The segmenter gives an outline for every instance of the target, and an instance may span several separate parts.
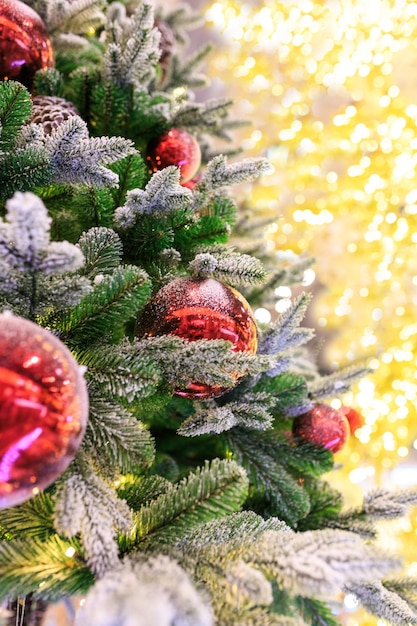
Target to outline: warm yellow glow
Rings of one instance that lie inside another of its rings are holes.
[[[417,63],[417,4],[412,0],[375,0],[348,0],[336,3],[324,0],[268,0],[262,3],[243,3],[232,0],[220,0],[207,8],[207,22],[223,39],[211,59],[210,73],[224,82],[224,89],[235,101],[236,117],[250,118],[253,126],[241,139],[256,157],[262,150],[274,166],[274,174],[264,183],[245,188],[245,202],[277,221],[265,236],[280,250],[306,251],[317,260],[314,269],[325,289],[316,294],[311,310],[316,328],[323,332],[325,343],[322,357],[332,368],[365,358],[376,368],[374,374],[359,384],[343,401],[359,409],[366,421],[339,458],[350,481],[361,486],[373,482],[394,485],[399,475],[394,468],[417,463],[417,189],[417,87],[414,74]],[[412,543],[413,533],[403,531],[405,543]],[[364,618],[361,625],[378,623]],[[345,624],[357,624],[353,617]],[[416,554],[413,547],[406,554]]]

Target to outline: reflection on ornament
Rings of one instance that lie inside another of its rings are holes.
[[[51,42],[43,22],[38,14],[31,8],[19,0],[0,0],[0,80],[17,80],[30,89],[36,72],[41,69],[46,69],[54,65],[54,56]]]
[[[257,348],[256,324],[250,306],[239,292],[212,278],[183,277],[173,281],[157,292],[146,306],[138,323],[137,336],[158,336],[172,334],[192,341],[204,339],[222,339],[232,342],[232,351],[242,351],[254,354]],[[202,399],[221,395],[225,390],[219,387],[207,385],[202,381],[191,381],[186,389],[176,389],[175,394],[192,399]]]
[[[316,404],[314,407],[305,413],[298,416],[294,419],[292,432],[294,436],[307,441],[315,445],[322,446],[329,449],[333,452],[337,452],[343,448],[350,434],[349,423],[343,412],[337,410],[326,404]]]
[[[81,370],[64,344],[48,331],[27,320],[7,313],[0,314],[0,508],[6,508],[22,503],[52,483],[67,467],[73,458],[81,442],[86,425],[88,410],[87,388]]]
[[[150,167],[150,172],[155,172],[169,166],[176,166],[180,168],[181,174],[181,183],[189,181],[196,175],[201,163],[201,149],[196,139],[186,131],[178,128],[174,128],[150,141],[147,148],[146,159]]]

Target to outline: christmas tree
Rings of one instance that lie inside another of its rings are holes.
[[[270,256],[262,238],[255,235],[265,225],[247,210],[241,211],[233,198],[233,186],[267,175],[271,167],[264,158],[240,158],[237,148],[219,149],[219,142],[232,139],[229,100],[196,101],[194,92],[204,81],[198,70],[206,50],[187,54],[187,31],[197,19],[185,5],[170,11],[146,1],[104,4],[95,0],[40,0],[31,6],[16,0],[2,0],[0,18],[2,77],[0,88],[2,218],[0,222],[0,416],[2,429],[0,471],[0,587],[6,624],[11,612],[15,623],[39,624],[48,604],[74,599],[76,626],[335,625],[341,597],[349,593],[369,611],[393,624],[417,624],[415,581],[401,575],[401,561],[378,543],[378,521],[400,517],[417,499],[415,490],[392,492],[379,489],[367,494],[361,506],[349,510],[325,478],[350,433],[346,414],[331,403],[369,372],[363,363],[323,376],[307,351],[313,331],[302,324],[311,298],[302,291],[272,325],[257,323],[251,307],[269,307],[276,297],[276,288],[301,282],[309,260]]]

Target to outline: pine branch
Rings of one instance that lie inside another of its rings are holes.
[[[149,431],[123,407],[110,398],[105,399],[98,396],[92,389],[90,393],[90,412],[84,444],[85,449],[96,450],[98,455],[103,459],[108,466],[116,467],[119,471],[126,473],[150,466],[154,458],[154,443]]]
[[[273,415],[281,418],[299,413],[308,401],[308,390],[306,381],[304,377],[294,373],[286,371],[278,375],[269,376],[270,372],[279,369],[280,365],[283,367],[289,367],[289,362],[278,360],[278,366],[274,366],[258,379],[254,380],[253,391],[268,393],[274,400]]]
[[[119,237],[113,230],[106,228],[92,228],[81,236],[79,240],[78,245],[84,256],[84,261],[83,274],[92,279],[103,274],[110,273],[120,265],[123,251],[121,241]]]
[[[227,387],[234,386],[238,377],[257,374],[271,366],[273,359],[268,356],[249,355],[243,352],[234,352],[230,350],[230,342],[221,339],[189,341],[172,335],[151,337],[135,341],[131,348],[136,353],[148,354],[161,370],[166,378],[174,383],[177,388],[186,387],[190,380],[203,381],[207,384]]]
[[[116,328],[121,328],[129,319],[133,317],[150,297],[150,283],[145,272],[133,266],[124,266],[116,269],[112,275],[104,276],[101,282],[97,285],[92,293],[88,295],[74,308],[53,321],[54,327],[73,341],[80,343],[87,341],[99,341],[102,337],[111,332]]]
[[[106,20],[102,11],[104,4],[101,0],[75,0],[70,3],[47,2],[47,11],[44,17],[46,23],[49,31],[53,37],[55,45],[61,33],[65,34],[69,33],[84,34],[96,29],[103,25]]]
[[[136,152],[132,142],[121,137],[97,137],[89,138],[87,125],[79,116],[71,116],[45,137],[44,142],[46,148],[51,155],[53,172],[53,179],[55,183],[83,183],[97,185],[117,186],[118,176],[105,166]]]
[[[258,351],[262,354],[266,354],[281,353],[289,349],[303,344],[310,340],[314,335],[314,330],[299,327],[305,315],[311,299],[311,295],[303,293],[298,298],[294,300],[291,307],[284,313],[279,318],[275,323],[271,325],[268,329],[262,336],[259,342]]]
[[[185,101],[172,113],[170,122],[173,127],[184,128],[195,134],[200,133],[205,133],[226,139],[230,138],[225,134],[223,129],[226,117],[233,102],[227,99],[211,99],[203,103]],[[210,190],[216,188],[210,186]],[[223,156],[224,162],[227,159]]]
[[[129,402],[137,401],[150,395],[155,392],[160,381],[160,374],[153,363],[146,356],[129,354],[129,346],[125,343],[116,348],[112,346],[99,347],[77,353],[77,362],[87,367],[88,377],[100,391],[104,395],[110,398],[123,398]]]
[[[183,569],[167,556],[157,555],[145,559],[131,560],[125,559],[122,565],[113,572],[108,572],[101,580],[96,583],[87,596],[77,616],[77,626],[87,626],[97,622],[105,626],[120,623],[120,619],[129,619],[132,614],[136,622],[145,625],[165,626],[176,624],[183,626],[213,626],[211,611],[204,597],[200,595]]]
[[[118,228],[125,229],[134,226],[140,216],[146,214],[157,216],[161,216],[176,211],[189,209],[191,205],[191,191],[180,185],[180,171],[178,167],[173,166],[169,166],[153,174],[144,190],[140,189],[135,189],[127,193],[126,201],[123,207],[116,208],[115,217],[115,223]]]
[[[83,561],[82,551],[77,540],[63,540],[54,536],[45,541],[37,539],[22,539],[0,543],[0,598],[14,598],[32,593],[37,597],[41,597],[46,600],[56,601],[63,597],[86,592],[93,582],[93,576]]]
[[[363,504],[363,513],[372,519],[393,519],[405,516],[411,507],[417,505],[417,489],[398,490],[392,492],[382,489],[375,489],[365,496]]]
[[[398,570],[401,565],[399,560],[383,553],[376,548],[368,545],[353,533],[328,529],[290,534],[267,531],[253,548],[252,555],[247,560],[256,564],[264,570],[277,577],[278,582],[293,594],[312,596],[327,596],[338,592],[345,586],[358,581],[368,581],[373,578],[383,576],[389,572]]]
[[[265,430],[271,427],[273,419],[271,415],[268,411],[268,405],[273,404],[273,400],[266,394],[245,394],[245,401],[234,402],[230,402],[223,406],[219,407],[216,405],[210,406],[208,402],[196,409],[196,413],[184,421],[178,431],[179,435],[191,437],[212,433],[219,434],[237,426],[241,426],[250,429],[261,430]]]
[[[335,617],[328,605],[322,601],[312,598],[300,596],[296,596],[294,599],[294,603],[297,609],[300,613],[303,619],[311,626],[340,626],[340,622]]]
[[[4,81],[0,83],[0,152],[6,152],[14,148],[16,140],[21,128],[30,118],[32,107],[31,98],[29,92],[24,86],[17,82],[13,81]]]
[[[11,152],[0,155],[0,199],[5,200],[11,197],[17,191],[34,191],[39,187],[46,186],[52,182],[52,170],[50,154],[43,148],[36,145],[23,149],[17,149]]]
[[[133,15],[128,19],[119,6],[119,14],[114,13],[106,29],[108,45],[104,57],[104,69],[103,76],[105,81],[111,82],[120,87],[125,87],[130,84],[142,89],[154,78],[155,68],[160,56],[159,43],[161,33],[154,27],[154,16],[153,5],[145,0],[138,5]]]
[[[84,458],[78,455],[77,459],[71,466],[57,488],[55,510],[55,527],[60,535],[67,537],[74,537],[80,535],[88,566],[96,575],[101,576],[119,564],[119,557],[116,539],[116,529],[123,532],[127,532],[132,522],[130,512],[125,502],[117,498],[116,492],[100,478]]]
[[[406,624],[417,624],[417,614],[410,607],[407,602],[394,592],[387,589],[381,581],[358,581],[351,580],[345,587],[346,591],[355,595],[364,608],[376,616],[387,620],[391,625],[402,626]]]
[[[224,250],[224,252],[219,254],[209,252],[197,254],[195,258],[189,264],[190,270],[197,274],[205,276],[211,275],[220,280],[223,280],[234,286],[255,284],[264,280],[265,276],[265,271],[262,264],[259,260],[247,255]]]
[[[415,578],[409,577],[402,577],[395,579],[385,579],[382,581],[385,588],[389,591],[396,594],[402,598],[417,615],[417,582]]]
[[[247,471],[251,484],[255,486],[256,499],[262,496],[267,500],[269,514],[276,516],[292,526],[296,525],[297,521],[307,515],[310,507],[308,495],[296,479],[291,476],[284,468],[281,463],[281,452],[276,441],[268,440],[265,433],[261,433],[240,428],[235,428],[228,433],[228,439],[230,446],[238,461]]]
[[[47,492],[42,492],[35,497],[21,505],[6,509],[0,511],[0,526],[4,528],[14,539],[19,539],[32,538],[41,540],[46,540],[55,533],[53,521],[54,502],[51,496]]]
[[[211,160],[208,164],[206,170],[200,183],[200,188],[209,191],[243,182],[250,182],[263,175],[271,172],[271,165],[264,159],[246,159],[228,166],[226,157],[220,155]]]
[[[370,368],[364,365],[353,365],[341,369],[334,373],[317,379],[309,384],[309,396],[316,401],[336,396],[339,396],[350,390],[351,386],[365,376],[372,372]]]
[[[210,464],[206,462],[204,467],[195,471],[179,483],[172,486],[172,489],[138,511],[135,517],[135,525],[130,535],[121,538],[121,548],[124,553],[145,544],[152,546],[156,549],[161,549],[162,544],[176,541],[194,526],[208,520],[223,516],[239,509],[247,495],[247,478],[242,468],[232,461],[214,459]]]
[[[163,86],[166,91],[171,91],[178,87],[186,85],[190,88],[195,89],[207,86],[208,81],[206,76],[198,71],[202,63],[212,49],[212,45],[208,44],[199,49],[187,59],[185,63],[181,58],[175,53],[170,63],[168,79],[164,81]]]

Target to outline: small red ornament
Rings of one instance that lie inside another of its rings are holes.
[[[0,0],[0,80],[17,80],[30,89],[36,72],[41,69],[46,69],[54,65],[54,55],[52,45],[44,24],[39,15],[30,7],[19,0]]]
[[[320,445],[334,452],[341,450],[345,444],[350,434],[349,423],[344,414],[339,410],[334,409],[328,405],[324,404],[316,404],[314,407],[305,413],[298,416],[294,419],[292,431],[294,436],[301,438],[315,445]]]
[[[250,306],[242,295],[234,289],[212,278],[184,277],[174,280],[156,293],[146,306],[137,327],[137,336],[158,336],[171,334],[193,341],[203,339],[222,339],[232,342],[232,350],[248,352],[254,354],[257,348],[256,324]],[[226,390],[220,387],[208,385],[201,381],[194,381],[189,383],[186,389],[176,389],[175,394],[192,399],[201,399],[215,397],[220,395]]]
[[[87,422],[88,406],[87,387],[80,368],[65,345],[50,332],[27,320],[8,313],[0,314],[0,510],[24,502],[49,485],[64,471],[72,460],[81,442]]]
[[[345,406],[341,406],[339,410],[344,414],[347,419],[349,423],[351,433],[353,436],[355,432],[364,425],[364,419],[362,415],[357,411],[351,407]]]
[[[181,172],[181,183],[187,182],[193,178],[199,169],[201,162],[201,150],[197,141],[193,136],[183,129],[174,128],[150,141],[147,148],[146,159],[150,167],[150,172],[155,172],[169,166],[173,165],[179,167]]]

